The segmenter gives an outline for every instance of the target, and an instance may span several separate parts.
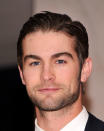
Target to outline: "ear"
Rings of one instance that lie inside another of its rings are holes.
[[[25,85],[24,74],[23,76],[23,71],[20,67],[19,65],[18,67],[20,76],[23,84]]]
[[[88,57],[85,61],[82,68],[81,75],[81,82],[83,83],[87,81],[89,76],[90,76],[92,69],[92,62],[91,58]]]

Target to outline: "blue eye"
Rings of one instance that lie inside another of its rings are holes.
[[[67,62],[64,60],[57,60],[56,63],[59,64],[63,64]]]
[[[36,66],[40,65],[40,62],[32,62],[30,65]]]

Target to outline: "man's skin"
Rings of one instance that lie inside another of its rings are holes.
[[[28,94],[32,101],[36,106],[35,106],[37,121],[39,126],[46,131],[58,131],[62,128],[68,123],[72,120],[81,112],[82,108],[82,99],[81,82],[86,82],[91,72],[92,64],[91,58],[87,58],[84,63],[82,67],[82,70],[80,70],[80,63],[77,55],[74,48],[75,48],[75,38],[71,36],[69,36],[61,32],[47,31],[43,32],[41,31],[37,31],[37,32],[26,35],[26,36],[23,40],[22,45],[23,43],[23,69],[19,68],[21,78],[24,85],[26,85],[27,90]]]

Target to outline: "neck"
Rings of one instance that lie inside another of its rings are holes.
[[[36,106],[36,111],[37,121],[39,126],[46,131],[54,131],[52,130],[56,131],[61,129],[62,128],[76,117],[82,110],[82,104],[81,100],[78,100],[78,101],[73,104],[73,105],[65,107],[64,108],[57,111],[53,111],[51,112],[43,111],[39,110]]]

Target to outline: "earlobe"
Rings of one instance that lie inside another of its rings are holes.
[[[25,83],[23,73],[22,68],[21,70],[20,66],[18,66],[20,76],[23,84],[25,85]]]
[[[89,76],[90,76],[92,69],[92,62],[91,58],[88,57],[85,61],[82,68],[81,75],[81,82],[83,83],[87,81]]]

